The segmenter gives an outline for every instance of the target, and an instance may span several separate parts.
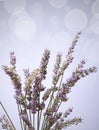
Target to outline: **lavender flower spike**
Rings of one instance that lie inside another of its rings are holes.
[[[14,54],[14,52],[10,52],[10,64],[13,66],[15,66],[16,62],[16,58]]]
[[[61,67],[60,68],[59,72],[58,73],[59,76],[63,74],[66,69],[73,60],[72,52],[73,53],[74,52],[74,48],[79,38],[79,35],[82,33],[80,32],[78,33],[77,33],[73,40],[71,45],[69,49],[65,59]]]
[[[58,73],[60,68],[61,59],[62,55],[61,53],[58,53],[56,57],[56,60],[53,71],[54,72],[52,82],[53,86],[54,84],[53,88],[55,88],[57,83],[59,79]]]
[[[42,56],[40,67],[41,79],[45,79],[47,77],[45,76],[47,72],[46,68],[47,70],[47,65],[49,61],[50,55],[50,51],[46,49],[45,49],[43,54],[43,58]]]
[[[85,60],[81,60],[80,62],[71,74],[71,76],[66,78],[64,81],[64,77],[65,71],[72,62],[74,57],[72,55],[74,51],[74,49],[81,33],[79,32],[74,38],[63,62],[61,64],[62,58],[62,54],[60,53],[57,54],[53,70],[52,71],[53,76],[51,80],[51,86],[49,86],[43,82],[46,78],[48,62],[49,62],[50,54],[50,50],[46,49],[44,51],[43,55],[41,59],[40,66],[30,72],[29,69],[24,69],[24,74],[25,78],[24,87],[21,81],[21,79],[16,70],[16,57],[14,53],[15,52],[10,52],[10,67],[6,66],[1,66],[4,71],[10,78],[14,86],[15,92],[14,98],[15,98],[17,104],[18,110],[18,114],[20,122],[20,129],[23,130],[61,130],[65,128],[66,130],[69,126],[74,125],[76,125],[82,122],[82,120],[80,117],[76,117],[71,119],[68,119],[73,109],[72,107],[66,108],[66,106],[63,107],[67,109],[63,112],[61,108],[63,104],[61,103],[65,102],[64,103],[68,101],[69,100],[68,95],[71,91],[72,89],[80,79],[89,75],[92,73],[96,72],[96,67],[94,67],[84,68]],[[0,101],[0,104],[2,108],[5,113],[5,116],[0,117],[0,123],[3,129],[10,130],[16,130],[16,129],[10,117],[4,107],[2,103]],[[48,88],[44,87],[48,86]]]

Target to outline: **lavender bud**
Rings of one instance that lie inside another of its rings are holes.
[[[11,65],[15,65],[16,63],[16,58],[14,54],[14,52],[10,52],[10,61]]]
[[[51,89],[47,89],[44,94],[42,98],[44,102],[45,101],[48,99],[48,98],[51,92]]]

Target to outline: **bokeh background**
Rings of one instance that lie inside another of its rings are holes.
[[[0,99],[3,103],[15,125],[18,130],[20,130],[19,122],[17,114],[17,109],[14,98],[13,99],[14,93],[13,87],[9,78],[3,71],[1,67],[3,65],[9,65],[9,55],[10,51],[14,51],[17,58],[17,69],[22,79],[23,84],[24,82],[24,76],[23,69],[30,68],[30,71],[39,66],[43,51],[46,47],[51,50],[51,56],[48,68],[47,78],[45,82],[45,87],[50,87],[51,83],[52,74],[53,66],[57,52],[62,52],[64,58],[69,47],[74,37],[77,32],[81,31],[82,33],[75,49],[74,56],[75,58],[73,62],[69,67],[66,72],[64,79],[64,81],[70,76],[72,72],[81,59],[86,59],[87,63],[86,62],[85,68],[95,65],[98,69],[99,65],[99,0],[0,0]],[[75,86],[72,91],[68,96],[70,100],[62,107],[62,111],[70,107],[74,107],[73,112],[70,117],[71,118],[76,116],[80,116],[84,119],[82,124],[80,124],[77,126],[72,126],[67,129],[70,130],[99,130],[99,70],[98,72],[80,80]],[[0,116],[4,112],[0,106]],[[2,130],[1,126],[0,130]]]

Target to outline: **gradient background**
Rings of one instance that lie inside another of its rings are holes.
[[[78,31],[82,31],[82,34],[79,40],[75,49],[74,56],[75,58],[73,62],[69,67],[66,72],[64,80],[71,75],[72,71],[73,71],[80,60],[85,58],[87,62],[85,67],[90,67],[94,65],[98,68],[99,66],[99,0],[0,0],[0,65],[9,65],[9,52],[14,51],[16,55],[17,59],[17,66],[18,72],[21,76],[23,82],[24,82],[23,69],[29,68],[32,70],[38,67],[42,56],[43,51],[46,47],[51,50],[51,56],[48,68],[48,74],[45,83],[48,88],[51,84],[53,66],[57,52],[63,52],[63,60],[70,45],[73,38]],[[75,86],[72,91],[68,96],[70,98],[68,102],[62,107],[62,111],[70,107],[74,107],[73,112],[69,117],[80,116],[84,119],[82,124],[80,124],[77,126],[72,126],[67,129],[70,130],[99,130],[99,74],[99,70],[98,72],[89,76],[84,79],[81,79]],[[3,103],[15,125],[18,130],[20,130],[19,122],[17,114],[17,108],[13,97],[14,93],[13,87],[8,76],[6,75],[0,67],[0,99]],[[0,115],[4,114],[0,106],[0,108]],[[0,126],[0,130],[2,129]]]

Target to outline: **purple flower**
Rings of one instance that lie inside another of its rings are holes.
[[[48,98],[51,92],[51,89],[47,89],[44,94],[42,98],[44,102],[45,101],[48,99]]]
[[[24,70],[24,74],[26,78],[29,76],[30,76],[29,69],[24,69],[23,72]]]
[[[47,69],[46,71],[47,68],[47,65],[49,61],[50,55],[50,51],[46,49],[45,48],[42,59],[41,60],[40,68],[41,78],[42,80],[46,78]]]
[[[70,126],[75,124],[76,125],[81,122],[81,118],[76,118],[78,117],[72,118],[74,119],[67,120],[67,118],[71,113],[73,110],[73,108],[67,108],[65,112],[61,112],[60,109],[60,105],[61,107],[62,103],[68,101],[68,99],[67,94],[71,92],[71,88],[75,85],[77,81],[86,76],[94,72],[96,72],[96,67],[91,67],[87,69],[84,69],[85,60],[80,61],[76,68],[69,78],[68,78],[63,82],[64,75],[65,71],[70,64],[71,63],[72,63],[74,56],[73,58],[72,54],[74,51],[75,46],[81,33],[79,32],[74,38],[66,56],[64,60],[61,65],[62,56],[61,52],[57,54],[55,63],[53,71],[52,84],[49,88],[45,89],[46,88],[43,84],[46,77],[47,71],[47,66],[49,61],[50,55],[50,51],[47,49],[45,49],[41,60],[39,68],[35,69],[34,69],[30,74],[29,69],[24,69],[25,80],[24,87],[22,87],[22,85],[20,77],[17,73],[15,63],[16,65],[16,58],[13,51],[10,54],[10,61],[11,67],[5,66],[2,67],[5,73],[10,77],[12,82],[14,86],[16,103],[17,102],[20,119],[20,121],[22,129],[27,130],[35,130],[35,119],[37,119],[37,122],[36,122],[38,130],[41,128],[41,130],[61,130]],[[12,122],[12,126],[9,124],[10,118],[9,119],[7,115],[8,120],[4,117],[0,119],[0,123],[2,124],[2,128],[5,129],[15,130],[13,123]],[[48,104],[45,103],[48,98]],[[3,106],[0,101],[0,105],[3,107]],[[40,120],[43,119],[43,122]]]
[[[16,62],[16,58],[14,54],[14,52],[10,52],[10,64],[14,66],[15,66]]]
[[[21,115],[20,113],[20,118],[25,122],[28,127],[29,130],[34,130],[34,128],[33,128],[31,123],[29,121],[26,115]]]

